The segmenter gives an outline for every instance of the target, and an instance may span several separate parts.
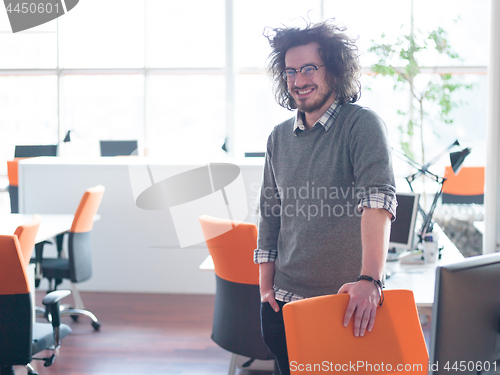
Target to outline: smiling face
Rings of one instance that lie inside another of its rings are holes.
[[[335,95],[332,87],[327,83],[326,74],[326,68],[318,52],[319,46],[316,42],[291,48],[286,52],[285,59],[286,68],[299,69],[304,65],[311,64],[319,67],[312,79],[308,79],[298,73],[294,81],[291,80],[287,82],[289,93],[295,101],[298,109],[306,114],[307,119],[315,122],[322,116],[335,100]]]

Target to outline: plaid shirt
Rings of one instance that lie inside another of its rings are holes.
[[[337,102],[334,102],[327,110],[323,115],[314,125],[315,126],[319,125],[323,126],[326,133],[330,129],[336,118],[341,107]],[[303,117],[304,113],[297,111],[297,114],[295,120],[293,131],[295,136],[299,130],[302,131],[308,130],[304,124]]]
[[[385,194],[378,193],[367,195],[361,199],[357,207],[359,211],[362,211],[364,207],[382,209],[384,209],[391,213],[394,221],[396,214],[396,209],[397,203],[395,198]],[[322,125],[325,129],[325,132],[329,130],[334,122],[341,107],[336,101],[328,109],[322,117],[316,122],[314,126]],[[268,262],[274,262],[277,257],[277,249],[263,250],[265,249],[256,249],[254,252],[254,262],[258,264]],[[278,288],[274,285],[275,299],[284,302],[289,302],[302,299],[305,298],[295,294]],[[301,112],[297,111],[293,131],[295,136],[300,131],[305,131],[306,129]]]

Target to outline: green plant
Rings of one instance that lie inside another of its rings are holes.
[[[404,153],[415,160],[415,153],[413,149],[415,141],[415,131],[419,130],[421,164],[425,164],[424,123],[433,119],[431,113],[436,113],[439,121],[446,124],[454,123],[450,112],[461,103],[452,100],[453,94],[460,89],[471,89],[474,85],[463,83],[461,79],[455,75],[439,73],[437,67],[426,67],[424,72],[431,75],[427,81],[422,74],[423,67],[419,64],[419,60],[423,55],[432,56],[437,59],[445,57],[448,61],[461,60],[460,56],[451,50],[446,33],[441,27],[426,34],[418,30],[412,31],[407,35],[400,35],[391,44],[386,35],[382,34],[380,44],[372,40],[372,46],[368,51],[376,54],[379,61],[372,66],[372,71],[377,75],[394,77],[394,89],[409,90],[410,96],[408,111],[398,110],[398,114],[407,117],[407,121],[399,126],[400,134],[400,144]]]

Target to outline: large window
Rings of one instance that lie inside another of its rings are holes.
[[[275,0],[271,1],[217,0],[84,0],[67,14],[47,24],[16,34],[11,34],[6,12],[0,12],[0,175],[6,171],[6,160],[12,159],[15,144],[58,143],[70,129],[73,141],[62,148],[68,156],[98,156],[98,139],[138,139],[141,151],[150,156],[174,161],[185,160],[205,162],[228,156],[220,147],[226,142],[231,156],[242,157],[244,152],[265,152],[267,136],[274,126],[293,114],[276,104],[265,69],[269,48],[264,30],[283,25],[304,25],[307,20],[314,22],[331,17],[347,27],[350,34],[357,37],[365,74],[376,58],[367,52],[372,39],[379,40],[381,33],[392,36],[409,31],[412,0],[361,0],[354,2],[335,0]],[[414,26],[424,31],[440,26],[448,32],[451,45],[465,59],[451,64],[431,58],[423,64],[429,66],[440,65],[442,70],[461,75],[465,81],[475,83],[474,89],[458,94],[457,99],[467,104],[453,111],[454,125],[433,123],[428,146],[436,149],[456,138],[466,139],[475,149],[469,160],[484,166],[486,117],[486,75],[489,1],[485,0],[470,1],[460,0],[413,0]],[[394,91],[391,81],[364,75],[362,81],[364,86],[360,104],[370,107],[380,114],[388,126],[392,142],[397,143],[399,122],[398,109],[405,109],[408,94]]]

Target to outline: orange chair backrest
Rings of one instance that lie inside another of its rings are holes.
[[[35,245],[36,236],[38,232],[39,227],[41,223],[41,215],[34,215],[30,222],[20,226],[17,228],[14,234],[18,237],[19,242],[21,251],[24,261],[26,267],[29,265],[31,256]]]
[[[17,236],[13,235],[0,235],[0,295],[5,295],[24,294],[29,293],[29,284],[26,269]]]
[[[87,189],[84,194],[82,198],[76,211],[75,215],[70,232],[77,233],[82,233],[91,231],[93,226],[94,221],[94,217],[97,212],[101,202],[105,189],[103,185],[97,185],[97,186]]]
[[[21,159],[22,160],[26,158],[14,158],[13,160],[9,161],[7,161],[7,166],[9,185],[12,186],[18,186],[18,180],[19,182],[18,173],[18,163]]]
[[[457,176],[449,165],[445,170],[445,176],[446,180],[443,185],[443,193],[455,195],[469,196],[480,195],[484,195],[485,171],[485,167],[462,167]]]
[[[206,215],[202,215],[199,219],[206,241],[209,252],[213,259],[215,271],[216,275],[225,280],[237,283],[259,285],[259,266],[253,262],[253,253],[257,245],[257,229],[256,225],[250,223],[238,222],[216,218]]]
[[[327,369],[332,372],[348,372],[386,374],[397,373],[399,364],[406,373],[419,374],[427,374],[428,366],[428,355],[412,292],[408,290],[384,290],[385,300],[382,307],[378,307],[374,328],[362,337],[353,337],[353,318],[347,328],[342,323],[349,298],[348,294],[322,296],[289,303],[283,309],[291,373],[301,374],[322,373]]]

